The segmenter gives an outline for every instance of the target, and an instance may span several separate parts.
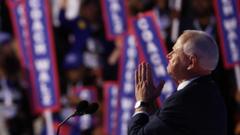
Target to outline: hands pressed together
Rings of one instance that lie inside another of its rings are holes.
[[[150,65],[147,63],[144,62],[140,64],[139,65],[135,72],[135,93],[136,101],[143,101],[149,103],[153,103],[160,94],[162,89],[165,82],[163,81],[162,80],[156,88],[154,85],[152,75],[152,71]]]

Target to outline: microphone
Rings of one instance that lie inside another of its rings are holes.
[[[69,119],[72,117],[76,116],[80,116],[84,114],[82,113],[87,109],[89,105],[88,101],[84,100],[81,101],[77,104],[76,111],[61,122],[58,126],[57,131],[57,135],[59,135],[60,129],[63,124]]]
[[[80,101],[77,105],[76,110],[72,115],[74,115],[71,117],[75,116],[77,116],[81,115],[82,112],[87,109],[89,105],[88,101],[84,100]]]
[[[84,114],[91,114],[95,113],[98,109],[99,108],[99,104],[95,102],[95,103],[90,104],[88,108],[86,109]]]

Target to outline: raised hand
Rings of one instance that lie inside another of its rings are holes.
[[[141,100],[142,101],[149,102],[153,102],[160,94],[162,89],[165,82],[163,81],[161,81],[157,87],[154,86],[152,77],[152,73],[151,66],[147,63],[144,62],[140,64],[139,65],[136,71],[135,72],[135,96],[137,101]]]

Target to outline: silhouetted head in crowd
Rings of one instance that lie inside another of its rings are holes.
[[[5,33],[0,33],[0,67],[3,73],[2,74],[9,79],[16,79],[18,72],[19,74],[20,68],[20,63],[18,58],[13,47],[13,43],[10,35],[9,35]]]
[[[168,0],[155,0],[156,5],[159,9],[161,11],[167,10],[168,8]]]
[[[213,11],[211,10],[213,10],[212,7],[212,0],[192,0],[192,8],[194,15],[194,16],[199,17],[206,17],[211,15]]]
[[[155,5],[155,1],[153,0],[130,0],[126,1],[128,2],[128,7],[130,14],[134,16],[141,12],[147,11],[153,9],[153,8]]]
[[[86,19],[90,22],[94,22],[99,21],[101,13],[100,9],[99,5],[100,6],[99,0],[82,0],[80,7],[80,16]]]

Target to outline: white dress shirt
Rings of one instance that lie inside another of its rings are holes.
[[[182,82],[178,85],[177,90],[178,91],[179,91],[184,88],[193,81],[198,78],[200,77],[195,77],[193,78],[192,78],[188,80]]]

